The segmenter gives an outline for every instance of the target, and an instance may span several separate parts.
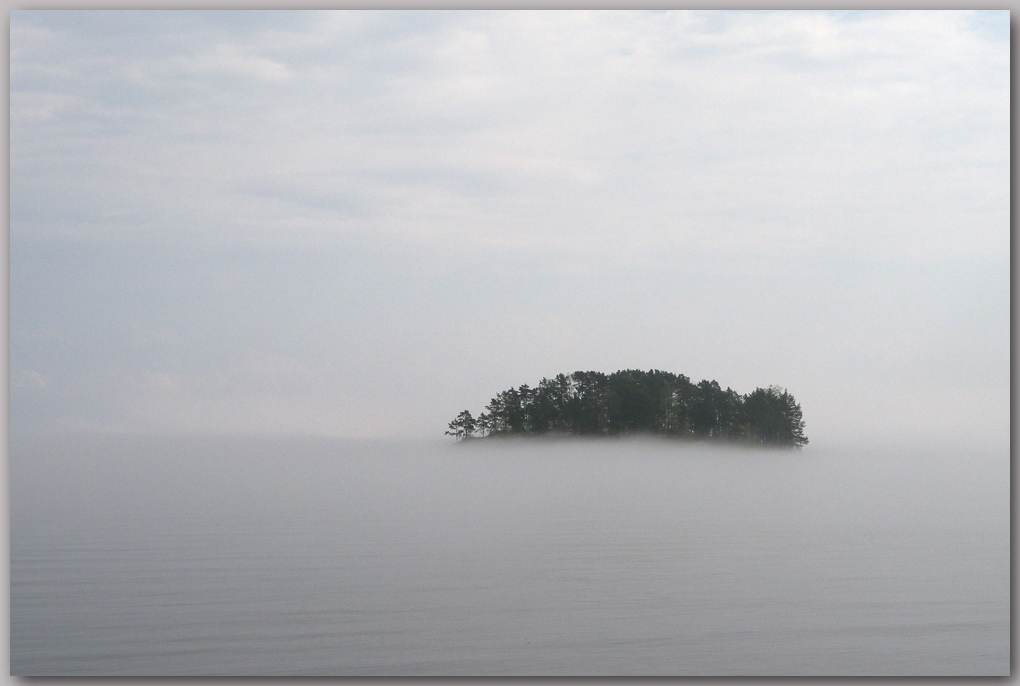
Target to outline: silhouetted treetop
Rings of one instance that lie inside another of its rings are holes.
[[[450,424],[446,434],[457,438],[538,435],[553,433],[580,435],[660,434],[680,438],[730,440],[762,445],[800,448],[807,443],[801,409],[791,393],[777,386],[757,389],[743,396],[728,388],[723,390],[717,382],[704,380],[694,385],[688,377],[658,370],[622,370],[611,374],[589,371],[544,378],[533,388],[526,385],[499,392],[476,419],[465,409]]]

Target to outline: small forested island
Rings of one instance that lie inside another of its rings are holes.
[[[808,443],[801,409],[792,394],[780,387],[757,388],[744,396],[727,387],[724,391],[717,382],[704,380],[694,385],[687,376],[662,371],[622,370],[611,374],[591,371],[557,375],[551,379],[543,378],[534,389],[526,385],[500,392],[477,418],[465,409],[454,419],[445,433],[459,440],[478,437],[533,436],[554,434],[604,436],[636,434],[655,434],[678,438],[738,441],[755,445],[800,448]]]

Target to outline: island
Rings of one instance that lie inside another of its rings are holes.
[[[445,433],[458,439],[547,435],[608,436],[654,434],[683,439],[739,442],[760,446],[800,448],[808,443],[801,409],[792,394],[779,386],[769,386],[741,395],[729,388],[723,390],[715,380],[692,383],[688,377],[659,370],[644,371],[628,369],[608,374],[592,371],[576,371],[569,375],[559,374],[551,379],[544,378],[533,388],[526,385],[504,391],[495,396],[477,418],[465,409],[454,419]]]

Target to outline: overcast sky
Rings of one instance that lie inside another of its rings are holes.
[[[664,369],[745,392],[770,384],[785,386],[800,400],[812,444],[897,435],[1009,442],[1009,12],[614,12],[282,13],[13,11],[10,22],[11,428],[18,429],[439,436],[460,409],[479,411],[500,390],[571,370]]]

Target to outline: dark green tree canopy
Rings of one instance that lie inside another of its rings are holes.
[[[458,440],[472,436],[476,430],[477,426],[476,422],[469,411],[464,410],[450,423],[445,435],[452,435]]]
[[[678,438],[735,440],[760,445],[800,448],[808,443],[800,406],[789,392],[777,386],[759,388],[743,396],[728,388],[723,390],[717,382],[704,380],[694,385],[687,376],[660,371],[622,370],[609,375],[592,371],[558,375],[551,379],[543,378],[535,388],[524,385],[498,393],[476,419],[465,409],[450,424],[446,434],[460,439],[478,436],[540,435],[552,433],[579,435],[661,434]]]

